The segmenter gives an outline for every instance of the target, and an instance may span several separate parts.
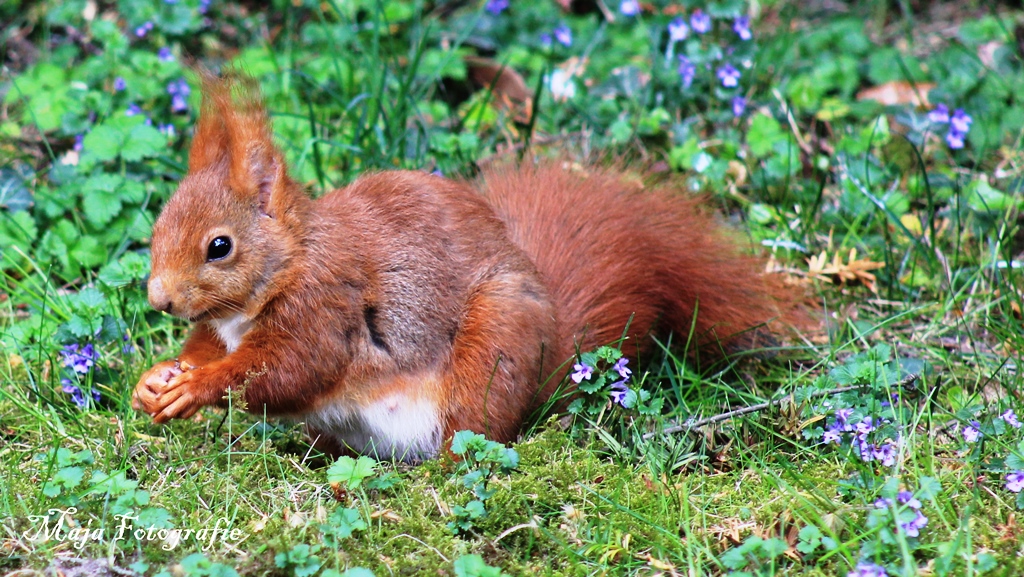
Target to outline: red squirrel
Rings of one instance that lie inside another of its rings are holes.
[[[189,154],[188,172],[153,226],[148,302],[156,309],[195,323],[177,359],[158,363],[140,377],[132,403],[158,422],[189,417],[205,405],[226,406],[229,388],[255,414],[281,415],[304,421],[322,447],[412,461],[435,457],[455,431],[470,429],[501,442],[514,441],[526,416],[548,399],[563,381],[575,352],[619,340],[625,328],[635,341],[633,356],[670,331],[726,342],[744,331],[779,317],[796,299],[763,276],[761,260],[743,254],[698,198],[668,186],[646,186],[617,170],[557,161],[521,162],[485,169],[475,181],[463,182],[413,170],[371,173],[314,201],[288,173],[283,155],[273,143],[271,125],[254,81],[236,73],[218,77],[206,73],[203,80],[203,104]]]

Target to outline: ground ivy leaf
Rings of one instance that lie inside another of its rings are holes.
[[[127,161],[137,161],[147,157],[155,156],[164,150],[167,144],[167,137],[150,125],[143,124],[133,127],[128,135],[121,152],[122,158]]]
[[[83,139],[83,159],[98,161],[102,162],[114,159],[119,154],[124,143],[124,137],[122,133],[110,126],[100,125],[93,128]]]

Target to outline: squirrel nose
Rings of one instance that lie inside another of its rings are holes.
[[[172,309],[172,302],[170,297],[167,293],[163,286],[162,280],[158,277],[152,277],[149,282],[148,287],[148,301],[153,308],[160,311],[171,313]]]

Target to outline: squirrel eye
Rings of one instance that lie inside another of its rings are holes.
[[[230,238],[226,236],[220,236],[213,239],[209,244],[207,256],[207,262],[220,260],[226,257],[231,253],[232,245]]]

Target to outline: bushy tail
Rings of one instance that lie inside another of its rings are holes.
[[[693,332],[700,347],[749,343],[752,329],[780,319],[792,310],[798,298],[775,279],[766,278],[761,259],[743,254],[738,243],[699,198],[667,186],[645,187],[642,182],[614,169],[579,167],[560,160],[501,167],[485,170],[480,182],[493,207],[507,225],[513,240],[532,258],[547,284],[557,310],[560,342],[552,352],[560,362],[572,355],[575,344],[584,350],[619,339],[628,323],[631,339],[623,350],[634,357],[652,344],[649,333],[665,335],[670,330],[685,338]]]

